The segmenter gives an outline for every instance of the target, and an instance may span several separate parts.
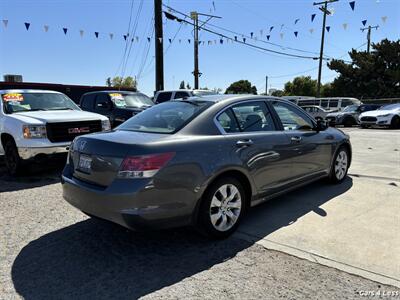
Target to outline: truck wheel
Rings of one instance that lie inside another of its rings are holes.
[[[5,162],[7,170],[10,175],[17,175],[19,174],[21,170],[22,162],[23,162],[19,155],[18,150],[16,146],[14,141],[12,139],[8,139],[5,143],[4,145],[5,155]]]
[[[398,116],[394,116],[391,121],[390,128],[393,129],[400,129],[400,117]]]

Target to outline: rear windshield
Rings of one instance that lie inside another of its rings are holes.
[[[192,101],[180,100],[178,101],[169,101],[154,106],[136,115],[128,120],[118,127],[118,130],[124,130],[154,133],[164,133],[168,134],[177,132],[192,120],[199,114],[214,103],[210,101]]]
[[[62,110],[81,110],[70,98],[63,94],[53,93],[8,93],[2,95],[2,100],[4,105],[4,109],[6,113],[26,112],[33,111]]]
[[[138,93],[136,94],[127,94],[115,93],[111,93],[109,94],[113,102],[115,103],[116,107],[146,107],[154,105],[153,101],[150,98],[143,94]]]

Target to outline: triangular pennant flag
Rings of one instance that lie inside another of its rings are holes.
[[[344,30],[346,30],[348,26],[348,24],[347,23],[343,23],[342,25]]]
[[[84,30],[80,30],[80,35],[82,38],[84,34]]]
[[[159,43],[162,43],[163,38],[162,40],[161,36],[159,39],[158,37]]]
[[[191,42],[191,40],[189,38],[188,41],[189,45]]]
[[[98,39],[99,33],[100,32],[95,32],[96,39],[97,37]]]
[[[215,2],[213,0],[212,3],[214,11],[216,11]]]
[[[217,44],[217,40],[214,40],[214,44]]]
[[[151,38],[149,37],[147,37],[148,42],[152,41],[151,40]]]
[[[285,33],[280,33],[281,40],[282,38],[283,40],[284,34]]]
[[[181,39],[179,39],[179,43],[181,43]]]
[[[363,26],[365,26],[367,22],[367,20],[363,20],[362,22]]]
[[[268,35],[266,36],[268,41],[270,40],[270,35]]]
[[[171,38],[168,39],[170,44],[171,42],[172,44],[172,39]]]
[[[309,28],[309,31],[312,35],[314,31],[314,30],[312,27],[310,30]]]
[[[246,38],[243,38],[243,42],[246,43]]]
[[[327,33],[328,32],[329,32],[331,27],[330,26],[326,26]]]
[[[209,46],[211,42],[211,41],[209,39],[208,44]]]
[[[138,43],[139,41],[139,37],[137,35],[135,38]]]
[[[27,31],[29,30],[30,24],[31,23],[24,23]]]
[[[298,31],[295,31],[294,34],[297,38],[298,35]]]
[[[67,28],[63,28],[63,31],[66,36],[68,29]]]
[[[284,26],[284,24],[282,24],[280,28],[280,30],[281,32]]]
[[[381,18],[383,23],[386,23],[387,19],[387,16],[382,16]],[[4,21],[4,20],[3,19],[3,21]]]
[[[110,38],[112,41],[114,34],[113,33],[109,33]]]
[[[2,21],[4,25],[5,28],[7,28],[8,24],[8,20],[4,19]]]
[[[312,14],[311,17],[311,22],[313,22],[316,16],[316,14]]]
[[[250,33],[251,37],[252,39],[253,37],[254,33],[252,32]]]
[[[127,35],[123,35],[125,42],[127,38]]]
[[[134,42],[134,38],[132,36],[131,41],[132,44]]]
[[[202,45],[206,44],[204,43],[206,42],[202,41]]]
[[[237,36],[234,36],[235,41],[237,41]]]
[[[48,32],[49,28],[49,26],[48,25],[44,25],[44,31],[47,32]]]
[[[297,24],[298,23],[300,19],[296,19],[294,23],[295,24]]]
[[[349,1],[349,4],[352,10],[354,11],[355,7],[355,1],[351,1],[350,3]]]
[[[260,36],[263,36],[263,30],[261,28],[260,32]]]
[[[271,26],[269,30],[270,33],[274,28],[274,26]]]

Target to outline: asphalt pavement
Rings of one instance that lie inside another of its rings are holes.
[[[400,179],[396,167],[400,162],[399,151],[400,131],[364,130],[353,128],[348,130],[352,138],[355,155],[349,178],[340,186],[331,186],[322,181],[277,199],[253,209],[237,235],[223,241],[211,241],[204,239],[189,228],[156,232],[141,233],[131,232],[119,226],[88,218],[62,200],[59,176],[63,162],[52,162],[43,164],[39,173],[33,172],[18,179],[7,176],[0,161],[0,299],[64,299],[109,298],[132,299],[140,298],[151,299],[278,299],[352,299],[386,295],[400,298],[400,288],[382,283],[383,277],[396,278],[396,270],[400,269],[399,248],[399,214],[398,189]],[[369,241],[380,245],[372,248],[370,255],[366,255]],[[365,269],[367,273],[357,273],[352,269]],[[368,273],[377,273],[382,277],[369,277]],[[381,240],[371,240],[379,235]],[[372,229],[362,231],[363,227]]]

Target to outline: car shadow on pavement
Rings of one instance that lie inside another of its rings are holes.
[[[303,216],[311,212],[323,217],[327,217],[327,212],[321,206],[336,197],[348,191],[353,186],[353,181],[351,177],[347,176],[344,181],[340,184],[335,185],[327,183],[323,179],[314,183],[282,196],[274,199],[250,211],[239,229],[239,232],[248,234],[255,238],[263,238],[283,227],[289,226],[294,223]]]
[[[213,241],[205,239],[187,228],[165,231],[141,233],[129,231],[117,225],[93,219],[88,219],[45,235],[31,242],[22,249],[14,261],[11,273],[15,289],[24,299],[39,299],[46,298],[61,299],[74,298],[79,299],[93,298],[98,299],[121,298],[135,299],[179,282],[236,256],[239,252],[252,246],[253,242],[232,238],[221,241]],[[323,182],[317,182],[310,186],[276,199],[251,211],[246,219],[261,223],[261,234],[266,235],[284,226],[288,226],[302,216],[313,211],[323,216],[327,214],[319,207],[352,186],[352,180],[348,177],[342,185],[331,186]]]
[[[7,173],[3,158],[0,157],[0,192],[8,192],[39,187],[60,182],[60,178],[62,170],[65,165],[66,158],[62,157],[49,159],[45,159],[40,162],[35,162],[27,163],[21,175],[16,176],[12,176]]]

